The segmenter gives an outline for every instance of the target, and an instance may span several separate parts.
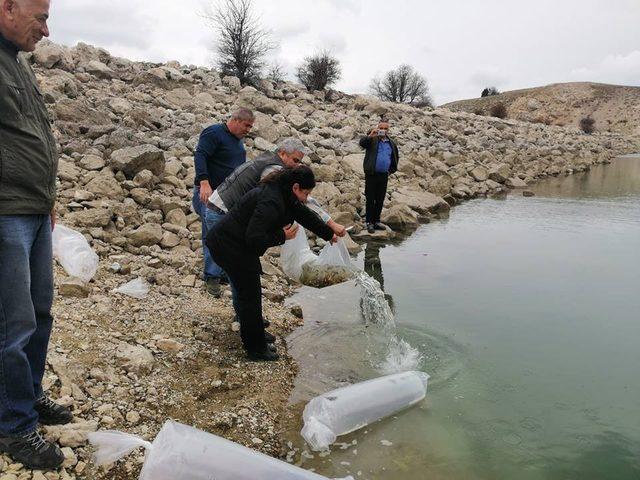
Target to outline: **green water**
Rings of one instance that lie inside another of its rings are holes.
[[[423,353],[419,368],[432,376],[425,403],[339,440],[356,444],[336,446],[329,456],[309,458],[303,465],[331,478],[351,474],[361,479],[596,480],[640,480],[640,158],[623,158],[584,174],[552,179],[531,188],[537,195],[527,199],[515,193],[503,200],[475,200],[453,209],[450,219],[426,225],[399,245],[369,245],[357,261],[382,282],[395,314],[399,335]],[[304,306],[306,325],[290,337],[291,350],[302,365],[292,402],[301,402],[324,390],[379,375],[375,332],[364,326],[358,309],[359,291],[352,282],[323,290],[303,289],[295,300]]]

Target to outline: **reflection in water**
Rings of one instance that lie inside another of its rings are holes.
[[[395,314],[395,307],[392,295],[385,293],[384,277],[381,260],[380,259],[380,250],[385,247],[385,244],[370,242],[365,245],[364,260],[364,271],[370,276],[379,282],[381,288],[392,312]]]

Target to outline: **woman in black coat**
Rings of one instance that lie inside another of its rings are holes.
[[[301,166],[293,169],[284,169],[266,178],[261,185],[247,193],[207,235],[206,242],[214,260],[229,276],[230,281],[237,293],[237,314],[241,327],[241,336],[244,347],[250,359],[271,361],[280,358],[266,343],[262,312],[260,275],[261,271],[260,258],[268,248],[283,244],[286,240],[295,238],[298,226],[292,226],[294,220],[325,240],[334,242],[336,238],[333,231],[312,211],[304,205],[315,184],[314,174],[309,167]]]

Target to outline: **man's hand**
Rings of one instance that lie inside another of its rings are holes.
[[[284,227],[283,228],[283,232],[284,230],[286,240],[291,240],[291,239],[295,238],[296,235],[299,228],[300,227],[296,224],[291,224]]]
[[[332,220],[327,221],[327,226],[329,226],[338,237],[344,237],[346,234],[346,228],[342,225]]]
[[[200,183],[200,199],[202,203],[206,205],[208,201],[208,198],[212,195],[213,191],[208,180],[202,180]]]
[[[334,234],[331,240],[330,241],[331,244],[333,244],[337,243],[338,239],[338,237]]]
[[[370,138],[374,138],[378,136],[378,128],[376,127],[371,130],[368,135]]]
[[[55,227],[57,219],[57,214],[54,206],[51,211],[50,213],[51,229],[53,231]]]

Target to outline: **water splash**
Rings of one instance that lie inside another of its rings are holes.
[[[420,352],[404,340],[397,337],[395,319],[379,282],[364,271],[360,271],[355,274],[356,283],[360,286],[361,294],[361,308],[366,324],[377,327],[381,330],[386,342],[386,354],[384,360],[375,366],[381,373],[388,374],[417,369],[422,359]]]

